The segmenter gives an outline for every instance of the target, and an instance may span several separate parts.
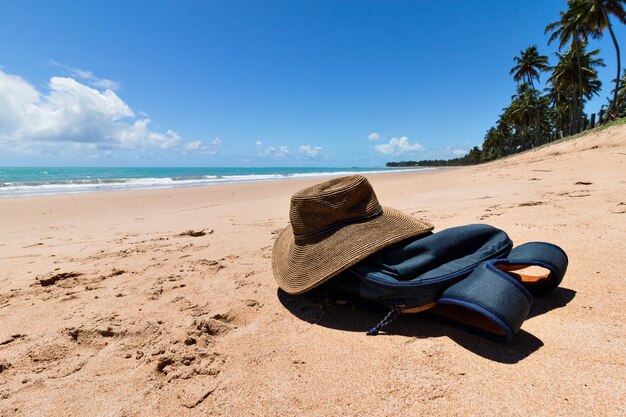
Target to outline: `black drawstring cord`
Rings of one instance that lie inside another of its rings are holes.
[[[396,319],[400,312],[400,306],[394,306],[388,314],[375,326],[366,333],[369,336],[377,336],[381,328],[391,323]]]

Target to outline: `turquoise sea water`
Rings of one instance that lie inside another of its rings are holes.
[[[313,167],[263,168],[146,168],[110,168],[8,167],[0,167],[0,197],[8,197],[59,194],[101,191],[176,187],[206,185],[233,182],[248,182],[310,177],[321,177],[335,175],[346,175],[356,173],[368,173],[397,172],[399,169],[355,167],[351,168]]]

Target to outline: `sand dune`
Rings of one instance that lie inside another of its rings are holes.
[[[329,302],[288,296],[278,291],[271,272],[271,248],[276,232],[287,224],[290,194],[319,180],[295,180],[188,188],[0,199],[0,415],[330,415],[626,415],[625,347],[626,205],[626,126],[619,126],[477,167],[368,176],[381,202],[433,223],[437,230],[469,223],[488,223],[507,231],[516,244],[534,240],[550,241],[566,249],[571,264],[560,289],[536,301],[513,345],[502,345],[462,331],[413,316],[404,316],[388,328],[389,335],[366,337],[364,332],[380,319],[379,315]]]

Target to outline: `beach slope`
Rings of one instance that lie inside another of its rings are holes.
[[[287,224],[290,195],[318,179],[279,181],[184,188],[1,199],[0,208],[0,416],[106,415],[117,416],[144,415],[512,415],[622,415],[626,414],[625,347],[626,126],[621,125],[480,166],[427,171],[368,175],[381,203],[434,223],[436,230],[472,223],[487,223],[506,230],[516,244],[540,239],[562,246],[570,257],[570,266],[560,289],[536,300],[529,317],[511,345],[498,344],[460,330],[413,316],[402,316],[379,337],[367,337],[364,332],[381,319],[381,315],[325,301],[290,297],[278,291],[271,270],[271,247],[278,231]]]

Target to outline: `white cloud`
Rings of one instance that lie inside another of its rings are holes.
[[[303,145],[299,147],[299,151],[305,158],[310,159],[316,159],[322,156],[321,151],[322,151],[322,147],[317,146]]]
[[[70,149],[69,143],[93,145],[85,148],[107,151],[114,149],[144,149],[155,148],[166,149],[175,146],[181,141],[181,137],[174,131],[168,130],[164,133],[152,131],[149,127],[151,120],[146,116],[137,117],[129,106],[111,89],[99,90],[83,84],[72,78],[52,77],[48,85],[49,92],[41,92],[19,76],[8,74],[0,70],[0,144],[25,154],[29,148],[35,148],[32,153],[37,153],[37,148],[45,149],[52,154],[56,148],[60,153],[63,147]]]
[[[0,70],[0,138],[17,129],[25,123],[27,113],[33,104],[39,100],[39,94],[34,87],[18,76],[7,74]]]
[[[447,152],[455,157],[461,157],[466,155],[469,151],[468,149],[455,149],[449,148],[451,149],[447,149]]]
[[[220,138],[216,137],[209,145],[204,142],[199,140],[188,142],[183,146],[184,151],[182,152],[185,154],[189,151],[207,155],[216,155],[221,147],[222,142]]]
[[[464,156],[469,152],[469,149],[455,148],[447,147],[449,148],[437,149],[432,149],[424,150],[419,154],[425,159],[445,159],[456,158]]]
[[[395,137],[390,139],[389,143],[377,145],[373,148],[378,152],[382,154],[396,156],[404,154],[412,154],[417,152],[421,150],[422,146],[418,143],[409,143],[408,137],[404,136],[399,138]]]
[[[271,147],[273,146],[265,147],[261,141],[256,141],[255,146],[256,144],[256,149],[258,156],[263,157],[280,158],[284,158],[288,156],[290,152],[287,146]]]
[[[106,89],[109,89],[113,91],[121,89],[121,83],[111,80],[97,77],[93,72],[71,67],[51,60],[50,63],[52,65],[63,69],[67,72],[70,77],[81,80],[94,87]]]
[[[188,142],[184,145],[184,148],[185,150],[196,151],[200,149],[203,144],[203,142],[199,140],[194,141]]]
[[[119,82],[107,79],[99,79],[92,82],[93,86],[101,88],[113,90],[113,91],[117,90],[121,88],[121,84]]]
[[[380,134],[376,132],[373,132],[368,135],[368,140],[371,141],[375,141],[380,139]]]
[[[176,145],[180,142],[181,138],[176,132],[169,130],[164,134],[150,131],[147,125],[152,121],[148,118],[137,120],[130,126],[127,125],[117,130],[114,135],[115,142],[119,143],[123,148],[140,148],[157,147],[163,149],[167,149]]]

